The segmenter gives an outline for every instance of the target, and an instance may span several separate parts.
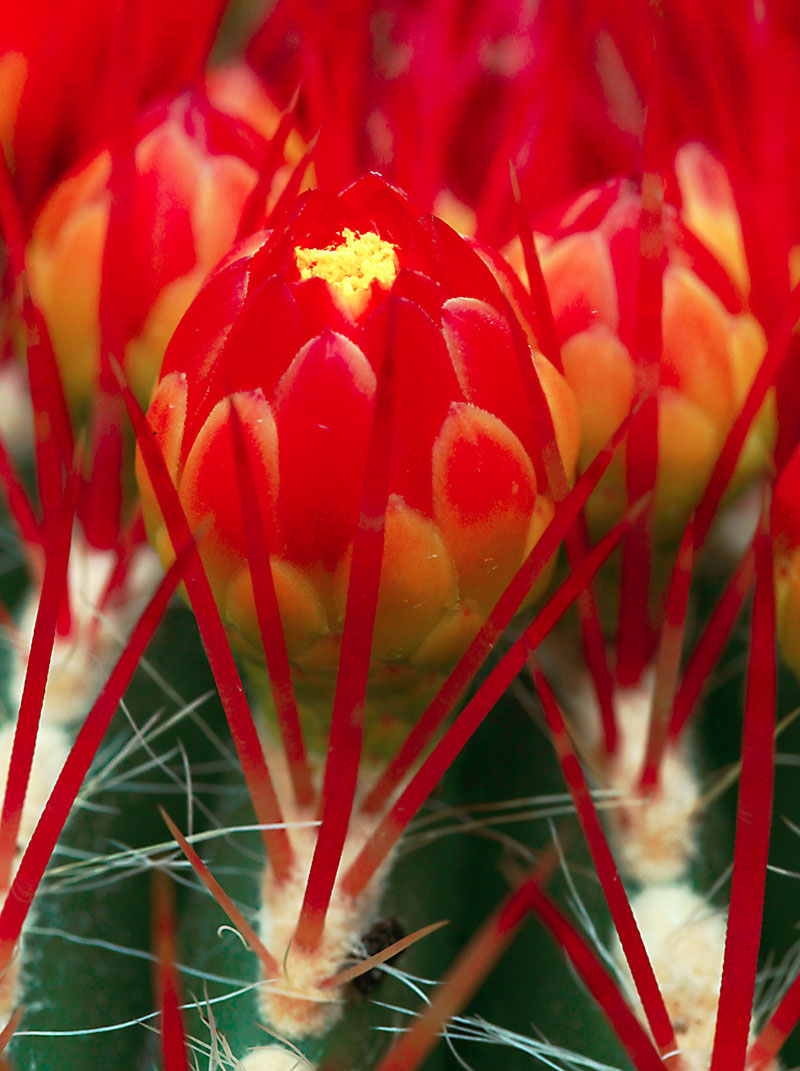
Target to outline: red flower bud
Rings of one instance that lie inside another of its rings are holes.
[[[687,198],[688,223],[669,203],[663,209],[663,233],[665,242],[658,394],[658,458],[655,507],[656,535],[663,539],[679,533],[701,496],[726,437],[742,405],[766,349],[764,331],[746,307],[744,285],[747,279],[738,225],[728,187],[711,159],[682,155],[679,168]],[[581,416],[582,436],[580,463],[583,469],[614,432],[633,405],[636,393],[636,329],[641,197],[629,182],[615,181],[585,193],[565,213],[541,244],[541,261],[551,303],[567,381],[573,389]],[[768,467],[774,436],[774,402],[771,395],[749,433],[731,487],[731,494]],[[622,513],[626,500],[624,467],[616,462],[589,503],[590,519],[605,526]],[[524,278],[519,247],[510,248],[510,260]]]
[[[470,246],[439,219],[418,220],[403,197],[372,175],[337,196],[308,193],[285,230],[263,235],[259,246],[216,272],[187,313],[167,353],[149,416],[190,522],[200,534],[200,548],[220,609],[241,651],[256,661],[263,660],[235,471],[231,407],[235,403],[256,480],[290,660],[302,694],[330,697],[334,681],[377,382],[390,328],[394,333],[395,424],[383,561],[372,653],[372,695],[383,689],[407,694],[450,667],[470,641],[552,516],[553,501],[544,476],[505,304],[494,278]],[[532,357],[548,400],[567,472],[574,472],[578,432],[573,400],[563,378],[537,353]],[[148,531],[165,562],[173,556],[152,488],[140,463],[138,472]]]
[[[8,159],[25,216],[40,205],[43,192],[64,174],[67,169],[115,133],[129,108],[143,108],[160,95],[175,92],[199,78],[213,42],[220,13],[220,0],[175,0],[161,4],[130,0],[111,4],[89,0],[73,0],[68,5],[56,0],[33,0],[26,4],[4,3],[0,25],[0,149]]]
[[[120,160],[122,175],[116,185],[113,170],[116,161],[110,149],[103,150],[58,185],[36,219],[27,252],[27,266],[32,293],[46,320],[70,405],[78,410],[91,398],[98,368],[100,347],[100,296],[103,283],[103,260],[112,212],[124,230],[129,250],[124,292],[114,291],[114,304],[124,322],[118,325],[126,343],[124,367],[139,398],[146,403],[173,330],[210,271],[235,243],[246,204],[258,181],[257,167],[266,159],[268,136],[276,131],[280,116],[255,78],[246,68],[229,68],[214,74],[208,99],[201,93],[187,93],[153,109],[142,121],[133,153],[133,168]],[[247,89],[234,116],[225,112],[233,84]],[[285,150],[300,155],[296,145]],[[117,287],[114,277],[107,285]]]

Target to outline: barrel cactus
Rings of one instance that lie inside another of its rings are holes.
[[[800,68],[800,26],[789,3],[622,5],[443,4],[206,0],[199,4],[36,0],[0,13],[0,502],[4,518],[0,602],[4,666],[0,742],[0,1066],[25,1071],[113,1066],[129,1071],[387,1071],[551,1067],[775,1071],[798,1063],[796,681],[800,670],[800,393],[797,388],[798,136],[792,105]]]

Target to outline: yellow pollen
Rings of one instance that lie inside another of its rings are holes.
[[[388,290],[395,281],[399,266],[396,247],[373,232],[358,234],[344,227],[340,244],[323,249],[295,247],[295,259],[301,279],[321,278],[329,284],[340,307],[355,320],[369,304],[373,282]]]

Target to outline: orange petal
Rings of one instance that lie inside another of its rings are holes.
[[[659,455],[656,494],[656,520],[659,537],[663,539],[678,534],[684,526],[692,509],[696,506],[709,478],[721,445],[721,439],[718,431],[699,407],[672,389],[662,389],[659,399],[659,418],[658,441]]]
[[[585,468],[611,437],[630,410],[635,393],[635,374],[630,354],[619,338],[601,325],[571,337],[561,348],[566,379],[574,394],[580,416],[582,464]]]
[[[257,178],[255,171],[241,159],[233,156],[220,156],[207,159],[200,170],[198,195],[192,205],[192,222],[198,262],[206,273],[211,270],[235,243],[245,204],[256,184]]]
[[[73,410],[89,403],[94,390],[99,362],[99,300],[103,254],[109,219],[109,200],[107,196],[90,200],[79,206],[63,221],[51,243],[38,241],[35,234],[28,248],[26,263],[31,292],[46,322],[68,403]]]
[[[180,321],[205,280],[205,273],[198,269],[165,286],[152,306],[139,334],[128,343],[125,351],[124,368],[130,385],[140,403],[146,405],[154,384],[157,379],[162,366],[165,351]]]
[[[730,426],[734,413],[735,399],[729,340],[729,315],[720,301],[694,274],[686,269],[673,266],[665,270],[662,315],[663,333],[662,384],[674,387],[687,398],[699,406],[720,431]]]
[[[13,145],[13,136],[21,97],[28,71],[28,62],[23,53],[15,51],[5,51],[0,57],[0,149],[10,155]]]
[[[743,313],[730,318],[730,355],[737,409],[742,405],[749,389],[762,362],[767,348],[767,340],[763,329],[756,319],[750,313]]]
[[[581,423],[575,396],[565,377],[540,353],[533,353],[533,360],[552,418],[558,449],[569,481],[574,478],[581,444]]]
[[[414,653],[411,659],[411,664],[425,670],[449,670],[464,652],[484,624],[486,616],[474,603],[467,602],[448,611],[436,625],[423,643]]]
[[[328,625],[323,605],[313,584],[302,572],[281,558],[271,555],[270,562],[289,660],[295,658],[317,640],[328,633]],[[232,579],[227,587],[223,614],[226,624],[241,637],[243,652],[263,663],[263,649],[250,570],[245,565]]]
[[[524,555],[528,556],[540,538],[554,516],[555,510],[553,502],[543,495],[537,495],[534,511],[532,515]],[[523,603],[525,607],[539,599],[548,586],[556,563],[557,553],[547,562]]]
[[[616,332],[619,324],[619,311],[614,272],[608,247],[602,238],[594,233],[583,232],[568,237],[553,244],[542,256],[541,261],[559,336],[563,340],[599,322]]]
[[[410,507],[398,495],[392,495],[387,509],[384,548],[372,652],[372,661],[385,661],[407,658],[423,641],[446,611],[458,602],[458,584],[453,564],[440,532],[432,521]],[[351,547],[338,570],[335,579],[335,598],[340,619],[344,617],[352,551]]]

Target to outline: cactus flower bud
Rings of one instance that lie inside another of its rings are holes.
[[[776,617],[779,646],[784,659],[796,675],[800,678],[800,449],[796,449],[775,485],[772,510],[772,524],[774,543]]]
[[[658,462],[655,505],[656,536],[668,540],[681,530],[701,496],[726,437],[744,401],[767,347],[763,329],[747,308],[738,283],[743,282],[740,252],[734,241],[721,263],[714,259],[734,225],[723,227],[726,201],[710,206],[701,189],[693,200],[691,224],[715,238],[705,249],[672,205],[666,205],[662,216],[665,248],[658,395]],[[581,416],[582,435],[580,465],[585,468],[632,408],[636,393],[636,362],[637,277],[641,196],[629,182],[617,180],[583,194],[566,212],[542,243],[541,263],[550,298],[567,381],[573,389]],[[771,395],[758,415],[746,441],[729,493],[734,493],[768,466],[774,438],[774,403]],[[598,526],[606,526],[621,514],[626,500],[624,467],[622,460],[614,463],[589,503],[590,519]],[[512,246],[508,257],[524,279],[519,248]],[[683,157],[685,185],[690,185],[689,158]]]
[[[33,0],[25,4],[4,3],[0,20],[0,149],[10,166],[14,189],[26,221],[40,207],[43,195],[71,166],[120,130],[120,116],[130,107],[144,108],[160,96],[175,93],[199,78],[217,32],[220,5],[214,0],[173,0],[165,5],[131,0],[110,4],[89,0],[72,0],[67,6],[57,0]]]
[[[198,542],[219,607],[239,651],[252,661],[264,661],[235,474],[232,406],[243,429],[268,538],[272,572],[299,699],[328,706],[335,679],[376,386],[390,330],[394,340],[394,437],[383,558],[370,670],[370,701],[382,696],[414,708],[466,648],[553,514],[553,502],[541,466],[504,301],[492,276],[466,242],[438,219],[418,220],[403,197],[374,176],[365,177],[336,198],[320,192],[308,193],[284,231],[263,234],[259,246],[216,272],[188,312],[169,348],[148,415]],[[568,473],[573,473],[579,440],[574,402],[564,380],[541,355],[533,354]],[[149,536],[165,562],[173,555],[152,488],[141,464],[137,467]]]
[[[79,413],[91,399],[100,353],[100,302],[104,256],[111,212],[118,212],[130,245],[125,294],[115,296],[125,341],[124,366],[136,394],[146,404],[172,331],[213,267],[234,245],[248,198],[256,186],[259,166],[266,158],[269,103],[253,75],[229,70],[215,75],[209,100],[198,92],[187,93],[155,108],[145,117],[133,153],[133,171],[114,188],[112,151],[102,150],[58,185],[35,220],[26,255],[31,291],[47,322],[70,408]],[[224,111],[228,85],[234,79],[246,80],[251,90],[244,109],[260,129]],[[280,116],[272,110],[273,133]]]

